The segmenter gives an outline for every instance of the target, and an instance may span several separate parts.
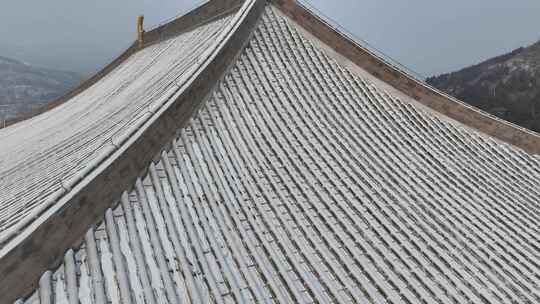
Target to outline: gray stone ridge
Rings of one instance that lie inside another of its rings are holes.
[[[300,31],[297,24],[276,7],[268,4],[245,46],[212,91],[163,148],[150,165],[103,215],[103,219],[82,235],[82,244],[66,251],[59,266],[50,268],[34,283],[39,286],[29,295],[22,295],[18,303],[443,303],[540,303],[540,205],[540,162],[539,158],[472,129],[448,121],[386,91],[338,62]],[[176,75],[175,65],[157,60],[157,51],[168,52],[182,66],[185,43],[176,44],[173,40],[156,45],[156,52],[138,54],[158,63],[160,73]],[[223,19],[196,31],[204,37],[229,20]],[[154,69],[144,59],[140,64]]]

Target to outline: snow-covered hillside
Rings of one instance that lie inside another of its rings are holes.
[[[30,112],[36,108],[49,102],[62,95],[67,91],[75,86],[81,81],[81,77],[74,73],[59,71],[37,67],[12,59],[0,56],[0,121],[3,118],[10,119]]]

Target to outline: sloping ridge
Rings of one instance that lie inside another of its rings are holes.
[[[234,4],[214,0],[216,18],[196,30],[210,32],[225,25],[214,45],[195,61],[182,86],[163,92],[163,106],[152,108],[135,132],[124,139],[111,139],[113,150],[79,181],[60,184],[65,193],[42,213],[11,233],[0,253],[0,291],[6,304],[23,295],[22,303],[62,303],[226,303],[230,302],[283,303],[373,302],[378,303],[494,303],[513,302],[534,303],[540,301],[540,247],[537,198],[540,193],[540,160],[520,149],[537,154],[537,135],[490,117],[432,89],[381,60],[331,28],[320,19],[294,1],[247,1],[230,17],[219,14]],[[358,67],[402,92],[386,92],[378,84],[354,73]],[[461,123],[456,123],[417,105],[421,103]],[[493,140],[488,134],[522,149]],[[183,36],[170,35],[171,42]]]

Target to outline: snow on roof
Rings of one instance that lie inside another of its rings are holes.
[[[341,64],[306,36],[278,8],[267,5],[245,47],[193,116],[176,133],[148,169],[105,213],[104,220],[87,231],[81,246],[66,251],[60,266],[42,274],[38,288],[19,303],[215,303],[504,303],[508,302],[535,303],[540,301],[539,215],[537,199],[540,189],[538,158],[469,128],[451,122],[391,94]],[[44,138],[28,152],[23,145],[10,156],[29,166],[24,160],[49,146],[55,133],[75,140],[63,146],[52,145],[55,158],[89,145],[64,134],[65,121],[52,122],[48,117],[70,117],[78,132],[93,132],[97,147],[106,137],[98,134],[114,134],[119,121],[129,123],[154,101],[166,95],[189,62],[232,17],[227,17],[139,52],[101,83],[102,88],[83,93],[80,98],[101,94],[86,103],[73,101],[30,123],[47,125],[42,132],[34,130],[29,138]],[[63,169],[42,171],[44,181]],[[56,167],[78,168],[76,160],[66,165],[56,162]],[[117,78],[126,86],[104,85]],[[55,161],[44,157],[44,166]]]

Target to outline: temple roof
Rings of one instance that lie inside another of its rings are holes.
[[[0,131],[0,243],[0,292],[6,296],[0,303],[119,303],[534,303],[540,302],[540,249],[539,225],[540,161],[534,152],[537,136],[440,94],[374,56],[368,61],[353,52],[368,52],[357,45],[352,49],[343,47],[349,41],[294,1],[242,1],[214,1],[175,21],[176,29],[165,33],[166,25],[149,34],[162,37],[130,55],[100,79],[50,111]]]

